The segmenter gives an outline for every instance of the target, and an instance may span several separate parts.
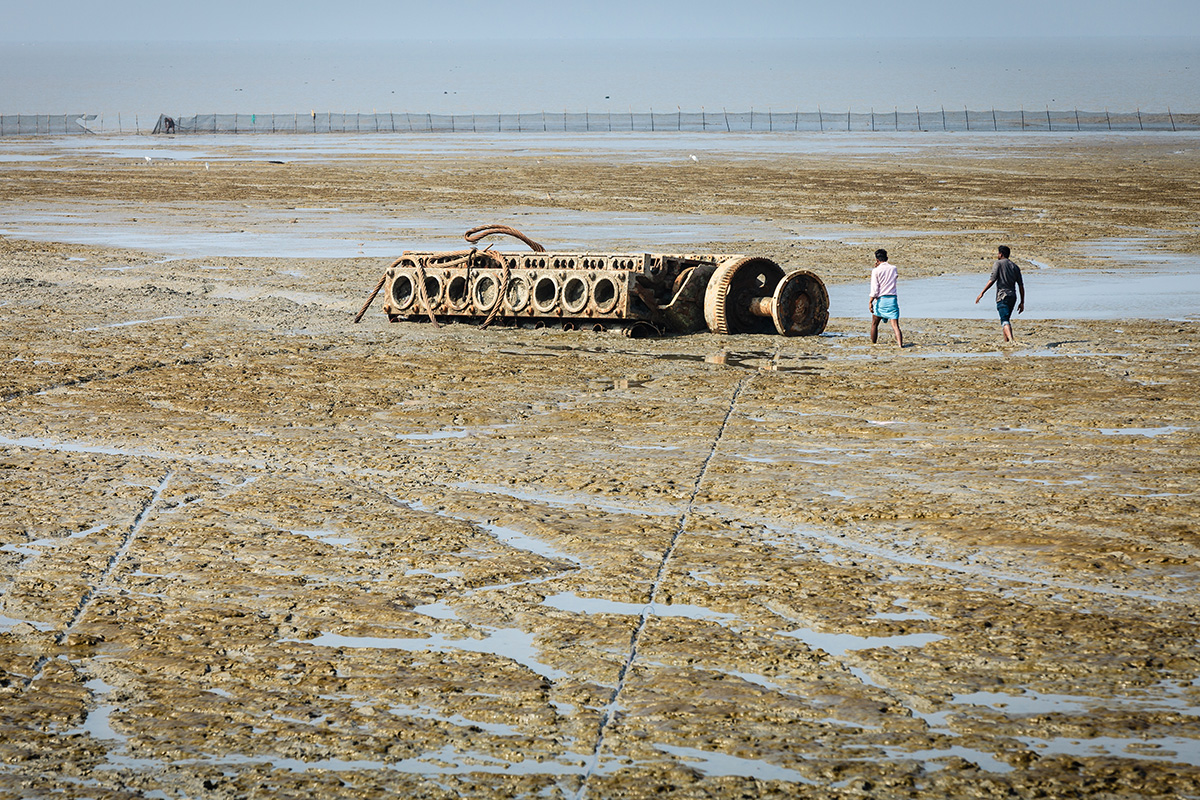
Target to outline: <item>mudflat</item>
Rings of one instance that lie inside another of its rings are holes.
[[[419,241],[420,227],[507,223],[554,247],[535,224],[606,220],[593,250],[750,253],[816,272],[832,285],[865,284],[875,246],[889,248],[907,278],[987,273],[996,243],[1038,269],[1115,271],[1138,270],[1095,243],[1118,241],[1142,254],[1200,259],[1200,138],[1160,135],[920,137],[770,138],[635,139],[626,147],[573,141],[410,138],[294,139],[282,158],[272,137],[212,137],[113,144],[34,139],[0,143],[0,286],[0,797],[1194,797],[1200,794],[1200,360],[1196,319],[1016,320],[1017,343],[1005,346],[994,321],[905,318],[903,351],[837,307],[822,337],[688,335],[648,340],[551,328],[388,323],[377,300],[360,325],[350,322],[391,258],[263,255],[252,242],[306,235],[305,208],[362,220],[409,220],[396,228],[352,231],[364,254],[401,246],[459,250],[461,240]],[[190,245],[135,248],[96,240],[187,229]],[[234,231],[255,255],[204,254],[205,239]]]

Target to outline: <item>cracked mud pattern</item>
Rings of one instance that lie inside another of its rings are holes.
[[[552,330],[386,323],[376,306],[360,326],[349,322],[385,265],[371,259],[196,258],[0,237],[0,797],[126,798],[361,797],[1200,797],[1200,481],[1200,358],[1194,321],[1017,321],[1018,344],[1003,347],[992,322],[904,320],[908,349],[869,344],[861,323],[835,316],[822,338],[688,336],[656,340]],[[745,213],[836,217],[866,184],[907,174],[913,203],[845,224],[946,230],[903,239],[904,258],[943,271],[975,271],[997,232],[1059,269],[1088,264],[1082,242],[1142,224],[1156,246],[1195,256],[1195,194],[1171,189],[1197,177],[1197,159],[1171,160],[1179,142],[1137,137],[1088,149],[1042,143],[1036,159],[985,162],[960,154],[929,164],[894,158],[733,166],[683,178],[691,205],[745,198]],[[287,165],[288,201],[256,188],[261,165],[227,163],[214,196],[254,214],[287,203],[365,195],[391,171],[409,183],[388,200],[419,215],[421,185],[459,190],[463,228],[504,215],[538,168],[518,158],[509,177],[485,155],[456,165],[401,158]],[[0,211],[36,200],[83,207],[104,193],[147,205],[177,192],[188,165],[165,167],[157,190],[137,165],[101,158],[67,179],[56,166],[6,165]],[[595,188],[575,208],[650,208],[652,163],[623,174],[582,155],[554,161],[555,182]],[[866,287],[862,249],[834,242],[746,241],[712,247],[766,255]],[[989,216],[993,198],[958,187],[959,219],[928,214],[938,180],[984,187],[990,173],[1029,214]],[[820,195],[779,188],[775,176],[826,186]],[[957,238],[976,249],[956,261],[943,250]],[[1056,178],[1075,191],[1038,192]]]

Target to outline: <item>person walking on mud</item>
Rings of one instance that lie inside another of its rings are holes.
[[[879,323],[883,319],[887,319],[892,329],[897,345],[903,349],[903,336],[899,322],[899,309],[897,295],[897,268],[889,263],[887,251],[879,248],[875,253],[875,264],[871,276],[869,310],[872,315],[872,321],[870,331],[870,339],[873,345],[877,340]]]
[[[1010,247],[1000,244],[990,279],[975,300],[976,305],[993,284],[996,286],[996,305],[1005,342],[1011,342],[1015,340],[1010,319],[1015,302],[1017,313],[1023,313],[1025,294],[1021,272],[1018,266],[1009,259]]]

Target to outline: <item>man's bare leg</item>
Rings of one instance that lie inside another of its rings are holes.
[[[898,320],[889,320],[897,345],[901,348],[903,348],[903,335]]]
[[[873,345],[877,342],[878,328],[881,318],[877,316],[873,316],[870,331],[870,340]]]

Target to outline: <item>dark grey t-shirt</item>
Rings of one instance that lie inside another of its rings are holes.
[[[1018,266],[1006,257],[995,262],[991,276],[991,280],[995,281],[996,291],[996,302],[1017,302],[1016,285],[1022,283],[1021,271]]]

